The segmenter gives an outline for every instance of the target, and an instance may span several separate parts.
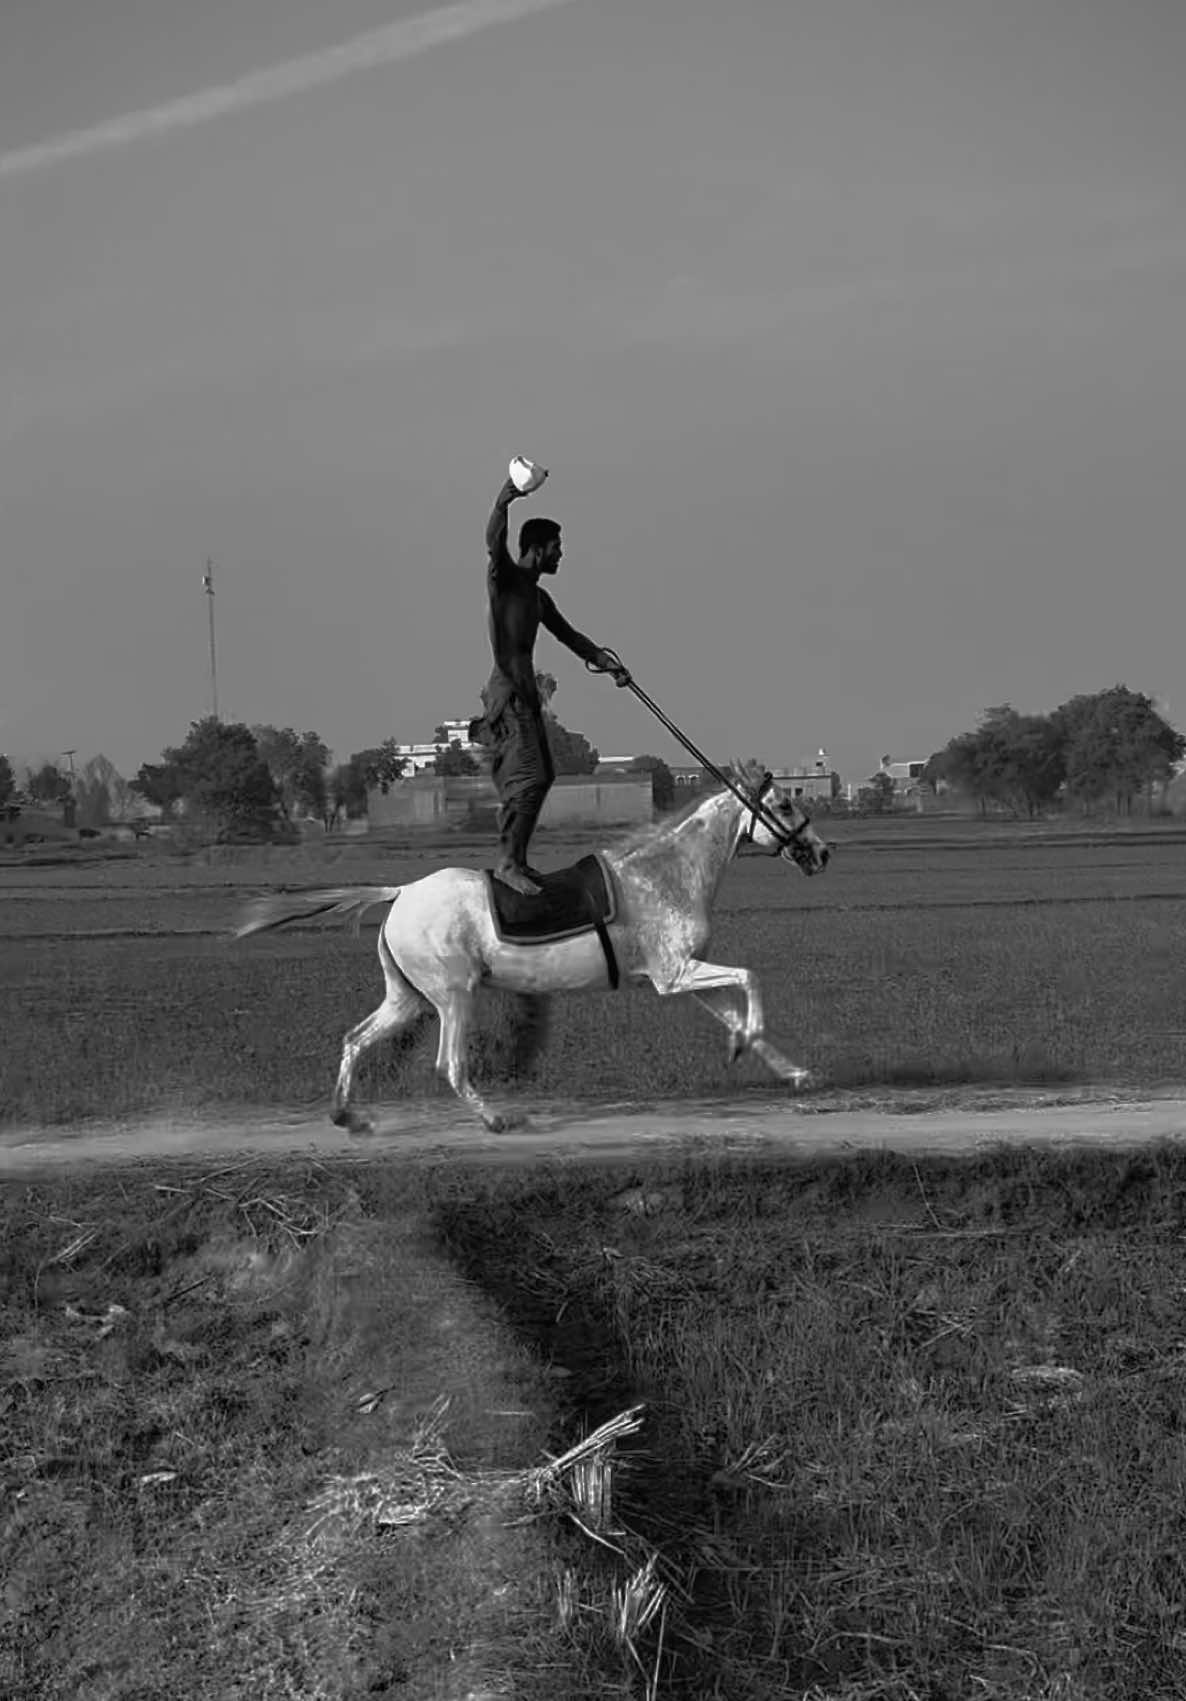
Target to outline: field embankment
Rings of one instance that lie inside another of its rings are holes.
[[[608,1581],[568,1534],[566,1488],[544,1451],[557,1431],[550,1372],[503,1321],[494,1302],[450,1265],[415,1190],[391,1174],[243,1161],[211,1168],[173,1165],[7,1186],[0,1201],[0,1693],[26,1701],[131,1701],[168,1694],[180,1701],[346,1701],[392,1694],[457,1701],[491,1698],[626,1697],[626,1652],[608,1631]],[[573,1624],[558,1617],[558,1587],[596,1608]]]

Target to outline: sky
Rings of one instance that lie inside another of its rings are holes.
[[[316,729],[338,756],[475,712],[488,669],[482,532],[512,454],[548,464],[549,484],[513,514],[548,513],[563,522],[566,558],[550,589],[570,622],[621,653],[648,694],[714,760],[810,761],[823,745],[844,777],[859,783],[882,758],[923,758],[1005,700],[1030,713],[1122,681],[1157,698],[1186,727],[1186,100],[1186,7],[1176,0],[464,0],[7,0],[0,12],[0,747],[15,761],[101,752],[130,774],[211,708],[204,562],[214,559],[219,702],[224,718]],[[541,633],[536,661],[557,676],[556,713],[607,753],[684,754],[639,703]]]

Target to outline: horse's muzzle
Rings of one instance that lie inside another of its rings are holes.
[[[794,863],[806,877],[810,877],[825,870],[830,858],[830,848],[824,843],[810,844],[797,840],[783,848],[780,854],[782,859]]]

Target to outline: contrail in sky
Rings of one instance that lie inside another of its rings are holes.
[[[163,105],[127,114],[86,129],[70,132],[0,155],[0,177],[14,176],[194,126],[327,85],[355,72],[399,62],[443,43],[463,39],[491,26],[513,21],[566,4],[570,0],[459,0],[453,4],[364,33],[340,44],[248,74],[235,82],[207,89]]]

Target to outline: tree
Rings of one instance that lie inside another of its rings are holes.
[[[858,802],[863,812],[878,815],[891,812],[894,805],[894,784],[891,776],[885,770],[880,770],[871,777],[865,786],[859,789]]]
[[[343,814],[349,819],[366,813],[366,790],[356,769],[349,762],[336,765],[329,778],[326,817],[326,828],[331,829]]]
[[[180,769],[173,763],[166,761],[159,764],[143,764],[130,783],[130,790],[149,804],[161,810],[163,818],[167,821],[172,820],[177,806],[185,792],[185,782]]]
[[[935,787],[942,781],[974,798],[985,815],[991,802],[1018,815],[1023,812],[1032,817],[1055,801],[1065,778],[1064,738],[1053,716],[1020,715],[1009,703],[987,709],[976,732],[961,734],[928,760],[922,778]]]
[[[35,767],[29,767],[26,771],[24,790],[31,801],[46,804],[64,804],[72,795],[70,780],[54,763],[46,761]]]
[[[395,739],[388,738],[381,746],[370,748],[354,753],[350,758],[350,763],[356,766],[367,790],[378,788],[386,795],[394,781],[402,776],[407,765],[407,758],[397,752]]]
[[[392,784],[406,771],[407,759],[396,751],[394,739],[388,739],[380,747],[372,747],[353,753],[345,764],[340,764],[334,769],[329,782],[328,816],[330,825],[342,812],[349,818],[360,818],[366,814],[368,794],[372,789],[379,789],[386,796]]]
[[[567,729],[551,712],[545,712],[544,718],[548,742],[551,752],[554,768],[557,775],[573,775],[590,774],[594,772],[600,759],[599,753],[581,733]]]
[[[1017,812],[1023,810],[1031,819],[1055,803],[1066,777],[1064,742],[1052,717],[1039,715],[1018,715],[1010,727],[1010,762],[1006,777],[1006,789],[1010,803]]]
[[[265,724],[252,728],[260,754],[267,764],[280,797],[285,816],[291,819],[294,812],[319,818],[324,818],[327,796],[326,772],[330,759],[329,748],[315,732],[309,731],[299,734],[291,727],[280,729]]]
[[[80,826],[98,829],[126,816],[130,788],[111,761],[101,753],[87,760],[79,772],[75,786],[76,818]]]
[[[281,801],[266,760],[261,756],[253,731],[243,723],[227,723],[210,716],[192,723],[183,745],[162,751],[162,795],[168,795],[177,786],[172,802],[184,801],[187,814],[223,839],[246,837],[271,837],[279,824]]]
[[[434,759],[434,771],[436,775],[446,777],[477,774],[481,772],[481,765],[471,753],[463,748],[459,740],[453,739],[449,744],[438,746]]]
[[[1121,684],[1094,695],[1077,697],[1060,706],[1054,716],[1064,740],[1067,791],[1087,811],[1097,804],[1109,803],[1121,813],[1131,813],[1133,800],[1143,792],[1151,799],[1154,786],[1166,783],[1186,750],[1186,738],[1165,721],[1150,698]]]
[[[4,754],[0,753],[0,807],[6,804],[15,790],[15,779],[11,765],[8,759]]]
[[[930,758],[923,776],[933,784],[944,780],[977,800],[983,814],[990,804],[1032,816],[1055,804],[1064,790],[1086,811],[1102,803],[1126,813],[1143,791],[1152,803],[1153,788],[1168,781],[1186,749],[1186,739],[1166,722],[1148,697],[1119,684],[1106,691],[1072,698],[1048,715],[1021,715],[1008,703],[988,709],[975,732],[961,734]]]
[[[665,761],[653,755],[644,754],[635,757],[630,763],[629,771],[639,773],[650,773],[652,777],[652,800],[654,808],[660,812],[669,811],[675,804],[675,787],[674,776]]]

